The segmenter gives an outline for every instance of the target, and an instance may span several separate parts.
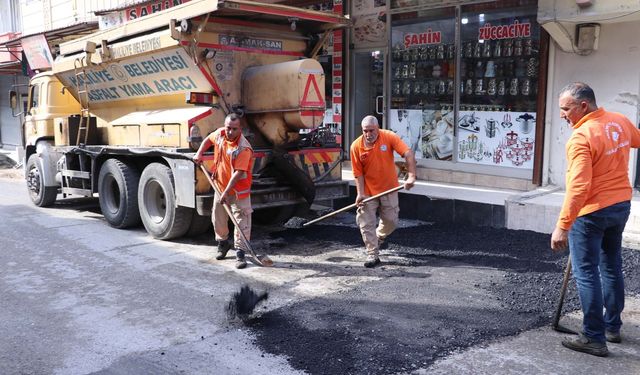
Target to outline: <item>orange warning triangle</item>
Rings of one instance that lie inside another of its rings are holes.
[[[309,74],[305,85],[304,92],[303,96],[300,102],[300,106],[306,106],[304,107],[313,106],[324,106],[325,104],[322,96],[320,90],[316,81],[315,74]],[[310,93],[311,85],[313,85],[313,90],[315,93],[316,101],[308,99]]]

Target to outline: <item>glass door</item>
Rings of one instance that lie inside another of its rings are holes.
[[[381,128],[386,128],[385,103],[385,80],[384,76],[385,72],[385,52],[382,48],[373,50],[357,51],[353,53],[352,75],[353,79],[352,83],[353,91],[352,101],[353,107],[350,131],[351,142],[361,134],[361,129],[360,125],[362,118],[368,115],[373,115],[377,117]]]

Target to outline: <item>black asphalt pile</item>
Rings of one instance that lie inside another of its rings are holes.
[[[326,276],[371,274],[380,278],[345,291],[321,298],[317,298],[268,312],[249,322],[249,326],[256,332],[258,344],[267,352],[286,356],[293,367],[314,374],[392,374],[427,367],[437,359],[467,348],[550,324],[558,299],[567,253],[553,254],[549,248],[550,235],[526,231],[444,225],[423,225],[397,230],[389,239],[389,249],[386,254],[403,260],[389,267],[370,270],[340,266],[321,270]],[[327,225],[319,225],[308,228],[287,230],[272,234],[274,242],[287,245],[272,249],[271,254],[295,253],[311,255],[337,248],[361,251],[362,244],[357,228]],[[623,249],[626,294],[640,294],[640,278],[634,271],[640,267],[640,251]],[[565,312],[580,309],[572,279],[565,301]]]

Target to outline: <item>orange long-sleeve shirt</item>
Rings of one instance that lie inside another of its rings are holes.
[[[620,202],[631,200],[632,190],[628,175],[629,152],[631,147],[636,148],[640,147],[640,129],[636,128],[624,115],[599,109],[588,114],[573,126],[573,132],[566,145],[566,153],[568,164],[566,175],[566,192],[563,205],[556,226],[565,230],[569,230],[576,218]]]

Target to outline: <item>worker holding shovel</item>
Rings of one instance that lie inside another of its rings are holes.
[[[352,143],[350,151],[353,172],[355,179],[357,191],[356,203],[358,207],[356,217],[367,252],[367,258],[364,266],[368,268],[374,267],[380,263],[379,250],[384,241],[395,229],[397,225],[399,211],[398,194],[399,186],[394,159],[394,151],[402,156],[406,162],[408,173],[404,186],[407,190],[411,189],[415,182],[416,162],[414,154],[404,142],[392,131],[379,129],[378,119],[370,115],[363,118],[361,125],[363,134]],[[368,200],[364,202],[367,198],[380,194],[378,198]],[[377,213],[381,217],[376,227]]]
[[[551,248],[556,251],[570,250],[570,262],[577,286],[583,313],[583,331],[579,339],[562,341],[562,345],[570,349],[598,356],[608,356],[607,342],[620,343],[621,313],[624,307],[624,279],[622,269],[621,245],[623,231],[630,213],[630,201],[632,197],[632,188],[629,181],[628,171],[630,148],[640,148],[640,131],[625,115],[607,111],[597,106],[594,91],[586,83],[577,82],[567,86],[560,91],[559,101],[560,115],[572,128],[572,133],[566,145],[566,153],[568,164],[566,175],[566,192],[563,205],[554,231],[551,238]]]
[[[252,182],[252,175],[253,151],[251,145],[242,134],[240,121],[236,114],[230,114],[225,118],[224,127],[218,129],[209,135],[204,141],[193,158],[195,164],[200,164],[204,152],[213,146],[214,152],[214,163],[211,170],[215,191],[214,201],[212,211],[212,217],[217,245],[216,259],[220,260],[224,259],[227,253],[232,247],[228,238],[229,234],[228,221],[229,217],[224,205],[228,205],[237,225],[234,235],[233,247],[236,251],[236,268],[241,269],[246,267],[245,252],[245,246],[251,246],[247,243],[250,238],[251,228],[251,211],[250,190]]]

